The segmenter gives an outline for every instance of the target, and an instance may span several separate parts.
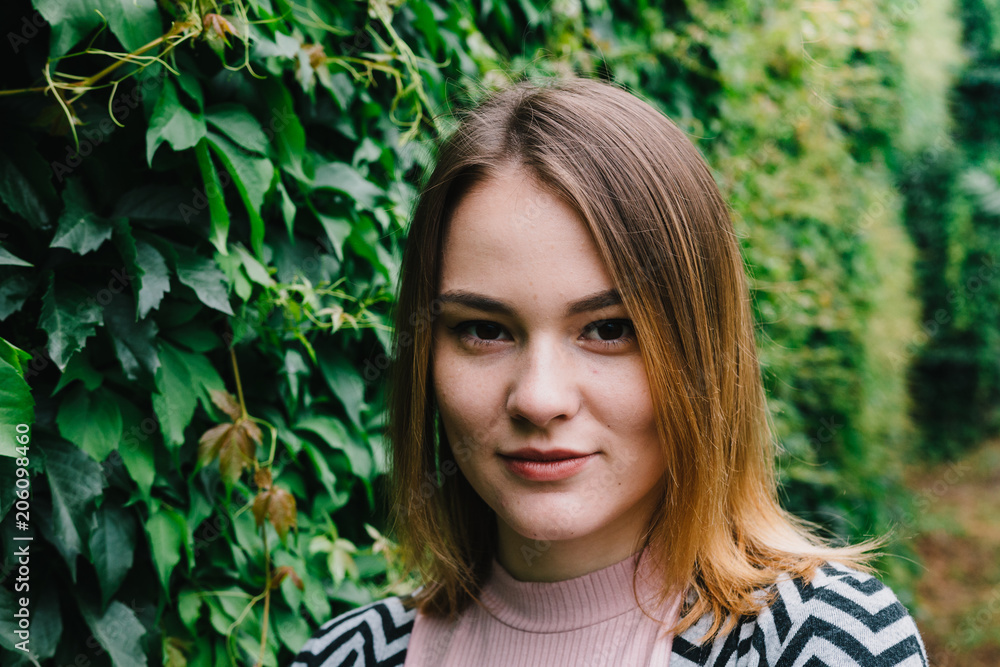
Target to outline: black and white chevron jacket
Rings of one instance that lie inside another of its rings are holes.
[[[893,592],[876,578],[841,565],[827,563],[809,584],[789,577],[778,581],[775,601],[758,616],[743,618],[729,634],[717,636],[713,642],[698,646],[697,641],[711,625],[711,617],[707,615],[673,641],[670,667],[896,667],[928,667],[926,652],[915,623]],[[349,611],[324,624],[304,646],[291,667],[399,667],[404,665],[408,642],[417,610],[406,609],[399,597],[392,597]],[[621,666],[612,660],[607,665]]]

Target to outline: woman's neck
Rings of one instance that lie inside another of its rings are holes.
[[[568,540],[533,540],[518,534],[502,521],[498,520],[498,547],[497,560],[511,576],[520,581],[553,582],[575,578],[604,568],[625,559],[639,550],[635,527],[623,521],[617,526],[618,530],[605,531],[598,539],[591,535]]]

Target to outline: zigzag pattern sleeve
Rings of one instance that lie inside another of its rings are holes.
[[[322,625],[315,635],[303,646],[291,667],[400,667],[404,664],[408,642],[416,613],[415,609],[409,610],[404,607],[399,597],[390,597],[358,608],[340,615]]]
[[[711,617],[703,618],[674,641],[672,667],[758,667],[928,667],[925,648],[912,618],[890,589],[874,577],[840,565],[826,564],[809,584],[786,577],[776,584],[778,594],[774,602],[757,617],[742,619],[733,632],[706,645],[696,643],[711,623]]]

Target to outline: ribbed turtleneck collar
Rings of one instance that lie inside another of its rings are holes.
[[[570,579],[552,582],[523,581],[515,579],[494,557],[490,577],[481,590],[481,599],[491,615],[504,624],[520,630],[541,633],[551,633],[575,630],[599,623],[636,609],[637,603],[633,590],[633,577],[641,551],[601,569]],[[648,611],[654,614],[653,605],[656,589],[647,558],[643,558],[641,565],[643,574],[636,580],[636,590]]]

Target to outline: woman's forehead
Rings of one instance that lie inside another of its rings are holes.
[[[531,285],[537,290],[554,287],[568,295],[582,295],[614,287],[591,234],[582,218],[566,203],[540,187],[534,178],[518,171],[506,171],[478,185],[467,193],[456,207],[449,222],[443,245],[441,292],[457,289],[480,292],[486,289],[508,291],[515,286]]]

